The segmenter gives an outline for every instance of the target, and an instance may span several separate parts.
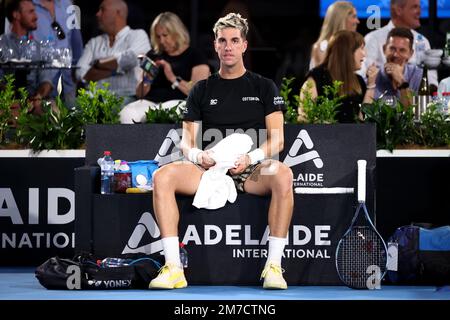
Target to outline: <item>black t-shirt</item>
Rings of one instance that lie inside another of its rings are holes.
[[[220,77],[218,73],[212,75],[207,79],[198,82],[191,91],[188,97],[186,106],[187,108],[184,117],[184,121],[202,121],[202,133],[203,149],[208,143],[208,141],[217,142],[222,138],[232,133],[233,130],[240,129],[246,131],[253,128],[257,134],[259,129],[265,129],[265,117],[270,114],[277,111],[285,111],[284,99],[279,95],[279,91],[274,82],[250,71],[246,71],[244,75],[235,79],[224,79]],[[218,129],[221,134],[221,138],[214,134],[212,140],[210,134],[204,135],[208,129]]]
[[[170,63],[174,74],[186,81],[190,81],[191,77],[192,68],[196,66],[204,64],[207,65],[207,59],[200,51],[189,46],[183,53],[177,56],[170,56],[165,53],[157,56],[151,51],[147,53],[148,57],[154,60],[163,59]],[[152,84],[149,92],[145,98],[154,102],[162,102],[174,99],[186,99],[186,95],[178,89],[172,89],[171,87],[172,83],[168,81],[161,67],[159,72]]]
[[[360,105],[363,101],[366,90],[366,85],[362,77],[356,74],[358,80],[361,87],[362,93],[360,94],[348,95],[343,99],[341,101],[342,104],[337,108],[337,112],[336,116],[338,123],[354,123],[357,116],[359,115]],[[332,86],[333,82],[330,74],[328,70],[322,65],[312,69],[306,76],[306,80],[308,77],[312,77],[316,83],[316,86],[319,96],[325,95],[324,86]],[[332,98],[330,95],[330,99]]]

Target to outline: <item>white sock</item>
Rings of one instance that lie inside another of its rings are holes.
[[[166,237],[161,239],[163,247],[166,265],[168,263],[172,263],[178,265],[176,266],[181,266],[179,246],[179,238],[177,237]]]
[[[270,262],[281,266],[281,260],[285,245],[286,245],[287,240],[286,238],[282,238],[270,236],[268,238],[269,244],[268,251],[268,255],[266,265]]]

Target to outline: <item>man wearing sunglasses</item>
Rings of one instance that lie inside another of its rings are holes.
[[[120,0],[103,0],[96,15],[99,27],[105,33],[89,40],[77,65],[79,68],[76,72],[78,79],[85,81],[96,81],[101,84],[107,81],[110,85],[109,89],[124,98],[123,106],[135,100],[135,91],[141,71],[138,65],[137,55],[145,55],[150,49],[150,45],[147,33],[143,30],[132,30],[127,24],[128,7],[124,1]]]
[[[72,0],[33,0],[38,18],[38,24],[37,28],[33,33],[34,38],[38,41],[44,41],[49,40],[53,42],[54,48],[59,49],[69,48],[72,55],[72,65],[76,64],[83,51],[83,44],[80,30],[76,20],[71,16],[73,13],[69,8],[72,4]],[[52,93],[53,97],[57,95],[56,89],[58,80],[62,75],[63,97],[68,107],[72,107],[75,103],[76,89],[76,81],[72,70],[66,69],[58,69],[52,83],[54,88]]]

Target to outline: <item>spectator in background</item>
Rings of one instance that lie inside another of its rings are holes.
[[[340,106],[338,107],[337,118],[338,122],[343,123],[350,123],[362,118],[360,111],[360,103],[372,103],[375,87],[375,80],[379,69],[372,65],[368,70],[368,84],[367,87],[362,77],[354,73],[360,68],[365,56],[364,41],[362,35],[354,31],[340,30],[331,39],[323,63],[309,72],[306,77],[307,79],[303,85],[300,92],[299,121],[305,121],[305,115],[301,101],[305,98],[305,92],[308,91],[313,99],[325,95],[324,86],[328,85],[331,86],[335,80],[341,81],[342,85],[339,92],[340,95],[345,95]]]
[[[34,5],[31,0],[13,0],[7,3],[6,12],[7,18],[11,27],[10,31],[1,36],[0,47],[10,49],[11,56],[7,58],[19,60],[25,58],[24,48],[20,46],[20,41],[23,37],[28,38],[30,32],[37,29],[38,19]],[[32,111],[38,115],[42,112],[41,107],[42,99],[49,97],[53,87],[52,82],[56,72],[49,70],[40,70],[34,69],[29,71],[23,70],[18,70],[15,72],[16,88],[25,86],[32,102],[33,107]],[[32,59],[39,59],[39,57],[33,56]],[[0,78],[2,75],[3,70],[0,70]]]
[[[396,27],[401,27],[411,29],[414,37],[413,48],[413,54],[409,60],[410,63],[414,64],[418,64],[416,44],[419,38],[423,40],[424,50],[430,49],[430,43],[423,35],[413,30],[420,27],[420,12],[421,14],[420,0],[391,0],[391,19],[387,25],[377,30],[368,33],[365,37],[367,56],[359,74],[364,76],[368,67],[374,63],[380,68],[383,68],[386,62],[386,58],[383,49],[383,45],[385,44],[389,31]],[[438,79],[436,70],[428,70],[428,80],[431,85],[437,86],[438,82]]]
[[[151,43],[153,50],[147,53],[147,57],[153,60],[160,69],[154,79],[150,73],[145,73],[143,81],[140,81],[135,94],[140,98],[144,97],[149,100],[157,103],[175,99],[182,100],[186,98],[194,84],[198,81],[205,79],[209,76],[210,72],[205,56],[198,50],[190,46],[190,39],[188,31],[184,24],[177,15],[171,12],[165,12],[158,15],[154,20],[150,29],[150,33]]]
[[[86,45],[82,55],[79,60],[77,65],[79,68],[76,72],[77,78],[82,81],[96,81],[100,84],[107,82],[110,84],[109,90],[113,91],[119,96],[124,97],[124,105],[135,100],[136,85],[142,74],[138,65],[137,55],[144,54],[150,50],[150,45],[148,37],[144,30],[132,30],[127,24],[128,8],[126,3],[121,0],[103,0],[96,15],[100,29],[105,33],[90,40]]]
[[[208,77],[210,72],[206,57],[198,50],[190,46],[190,41],[189,32],[179,17],[175,14],[171,12],[165,12],[158,15],[154,20],[150,29],[151,44],[153,49],[146,54],[151,61],[153,71],[156,75],[151,72],[144,72],[143,78],[139,83],[136,89],[136,97],[147,99],[133,102],[124,107],[120,115],[121,123],[129,123],[146,122],[146,113],[149,108],[158,108],[157,103],[162,103],[161,108],[184,107],[186,98],[195,83]]]
[[[313,45],[311,54],[310,67],[312,69],[322,63],[324,59],[330,38],[338,31],[345,30],[356,31],[359,23],[356,10],[352,3],[347,1],[337,1],[328,7],[323,23],[318,40]]]
[[[76,64],[83,50],[83,44],[80,30],[77,25],[67,25],[70,21],[75,22],[73,15],[73,10],[68,10],[72,4],[72,0],[32,0],[36,8],[36,12],[38,16],[38,25],[37,29],[33,31],[33,36],[38,42],[50,40],[55,44],[55,49],[62,50],[60,49],[69,48],[72,56],[72,65]],[[72,71],[67,69],[59,69],[53,80],[53,85],[54,89],[51,96],[57,96],[56,88],[59,79],[62,75],[63,98],[67,105],[71,107],[75,105],[75,99],[77,86]]]
[[[421,68],[408,62],[413,53],[413,44],[414,38],[412,32],[407,28],[393,28],[388,34],[386,42],[383,46],[385,57],[387,61],[376,79],[376,86],[374,98],[378,98],[382,95],[390,95],[398,97],[404,106],[410,106],[412,102],[411,90],[417,93],[419,88],[423,72]]]

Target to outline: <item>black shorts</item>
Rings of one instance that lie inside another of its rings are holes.
[[[237,191],[241,192],[245,192],[244,188],[244,184],[245,182],[248,178],[256,169],[260,163],[259,161],[258,163],[251,165],[250,165],[241,173],[236,175],[232,175],[228,172],[227,174],[230,175],[234,182]],[[199,165],[195,164],[200,170],[205,171],[205,169]]]
[[[251,174],[255,171],[257,167],[260,163],[255,163],[257,164],[249,165],[242,173],[235,175],[230,175],[234,182],[236,189],[241,192],[245,192],[244,188],[244,184],[245,182]]]

